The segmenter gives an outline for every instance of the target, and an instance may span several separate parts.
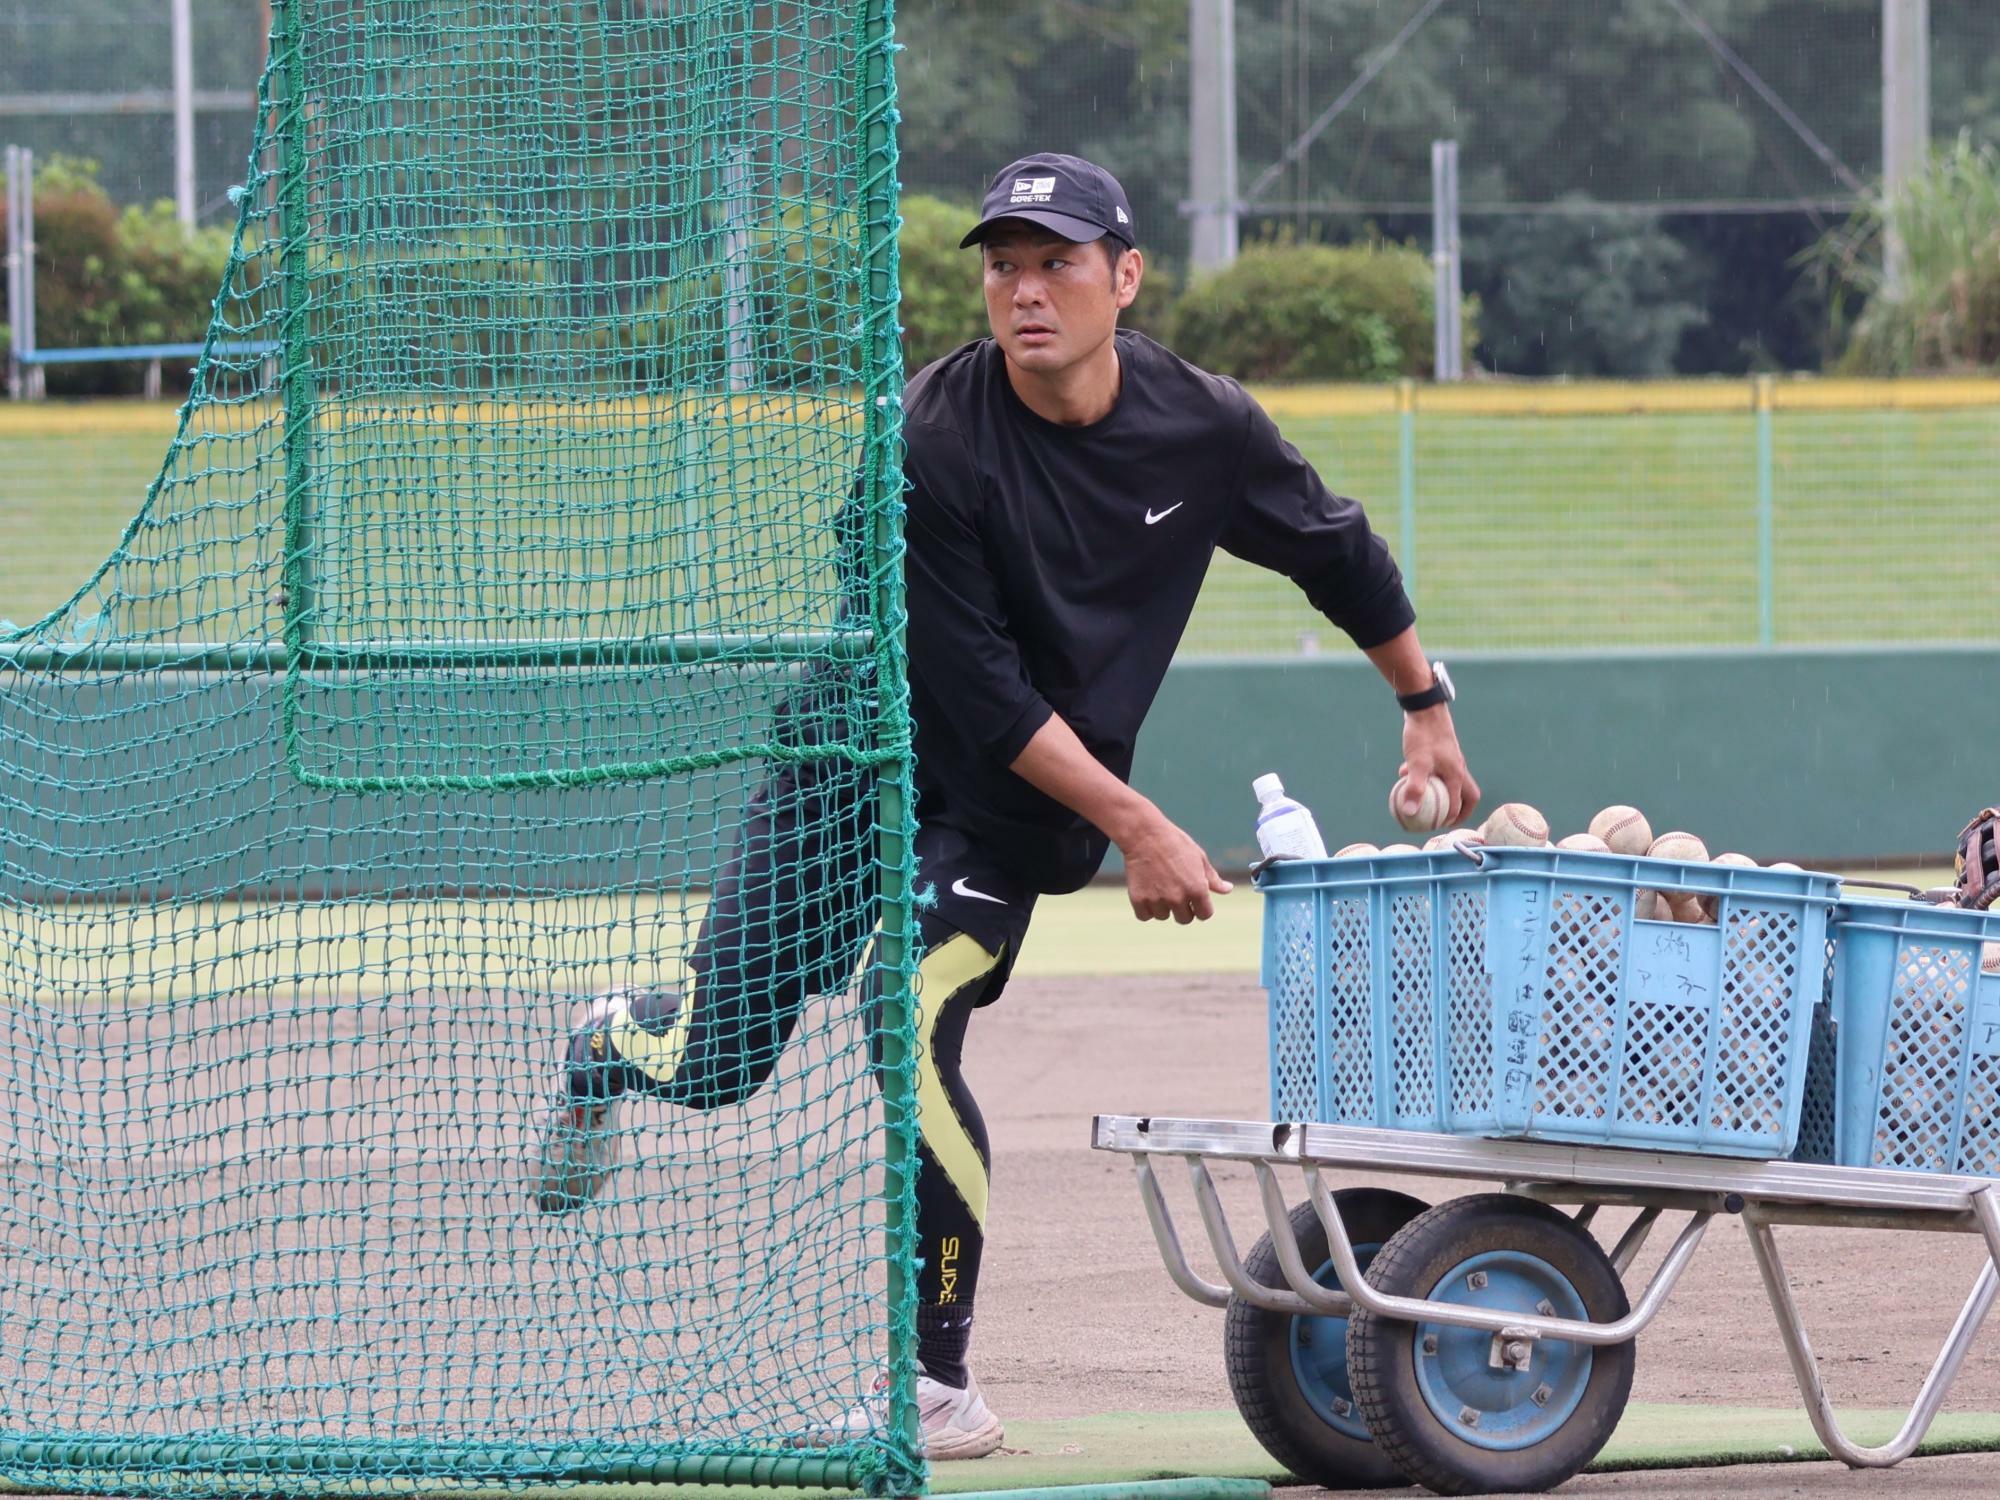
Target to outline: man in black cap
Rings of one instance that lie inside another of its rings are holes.
[[[1003,1435],[966,1363],[987,1208],[990,1157],[983,1123],[959,1068],[970,1013],[1000,997],[1040,895],[1081,888],[1117,843],[1137,918],[1200,921],[1229,888],[1195,841],[1127,783],[1137,732],[1164,676],[1217,546],[1289,577],[1373,659],[1402,704],[1410,812],[1431,774],[1446,781],[1454,821],[1479,799],[1451,725],[1449,681],[1423,655],[1398,570],[1356,503],[1333,495],[1244,390],[1117,326],[1145,271],[1128,199],[1109,172],[1071,155],[1026,156],[997,175],[964,245],[980,247],[991,337],[964,346],[920,372],[905,390],[908,639],[921,878],[934,897],[920,913],[918,1077],[919,1409],[930,1458],[976,1457],[997,1448]],[[866,938],[867,909],[828,910],[828,892],[866,890],[851,869],[867,804],[852,783],[811,764],[778,767],[748,806],[738,853],[716,883],[688,988],[601,996],[575,1041],[534,1162],[536,1202],[553,1213],[591,1198],[618,1157],[613,1107],[628,1088],[699,1109],[739,1103],[766,1080],[806,997],[842,987]],[[817,1430],[826,1438],[868,1430],[882,1415],[868,1404]]]

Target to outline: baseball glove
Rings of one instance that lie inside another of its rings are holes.
[[[2000,809],[1988,807],[1981,810],[1960,833],[1954,865],[1956,904],[1967,909],[1986,910],[2000,900],[2000,832],[1995,831],[2000,822]]]

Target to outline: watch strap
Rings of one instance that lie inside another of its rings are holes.
[[[1399,706],[1406,712],[1415,712],[1455,701],[1455,691],[1450,678],[1441,661],[1433,661],[1431,665],[1432,681],[1428,687],[1412,693],[1396,695]]]

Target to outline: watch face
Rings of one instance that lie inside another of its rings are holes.
[[[1437,686],[1443,689],[1445,702],[1454,702],[1456,697],[1455,687],[1443,661],[1433,661],[1432,667]]]

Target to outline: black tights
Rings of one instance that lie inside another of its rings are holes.
[[[847,770],[805,765],[780,769],[749,800],[737,849],[716,883],[689,966],[692,978],[685,1042],[662,1062],[622,1055],[613,1038],[620,1026],[597,1023],[571,1040],[570,1091],[581,1100],[634,1092],[700,1111],[728,1107],[749,1098],[768,1079],[809,995],[842,992],[853,974],[873,924],[874,909],[859,875],[871,851],[872,789]],[[995,953],[932,910],[920,916],[918,1079],[920,1141],[917,1189],[921,1304],[928,1308],[969,1307],[981,1264],[990,1150],[984,1122],[961,1073],[961,1055],[971,1011],[998,998],[1014,956],[1004,941]],[[675,990],[631,990],[615,998],[622,1015],[651,1036],[666,1037],[681,1018],[683,996]],[[868,1004],[878,1083],[881,1078],[876,999]]]

